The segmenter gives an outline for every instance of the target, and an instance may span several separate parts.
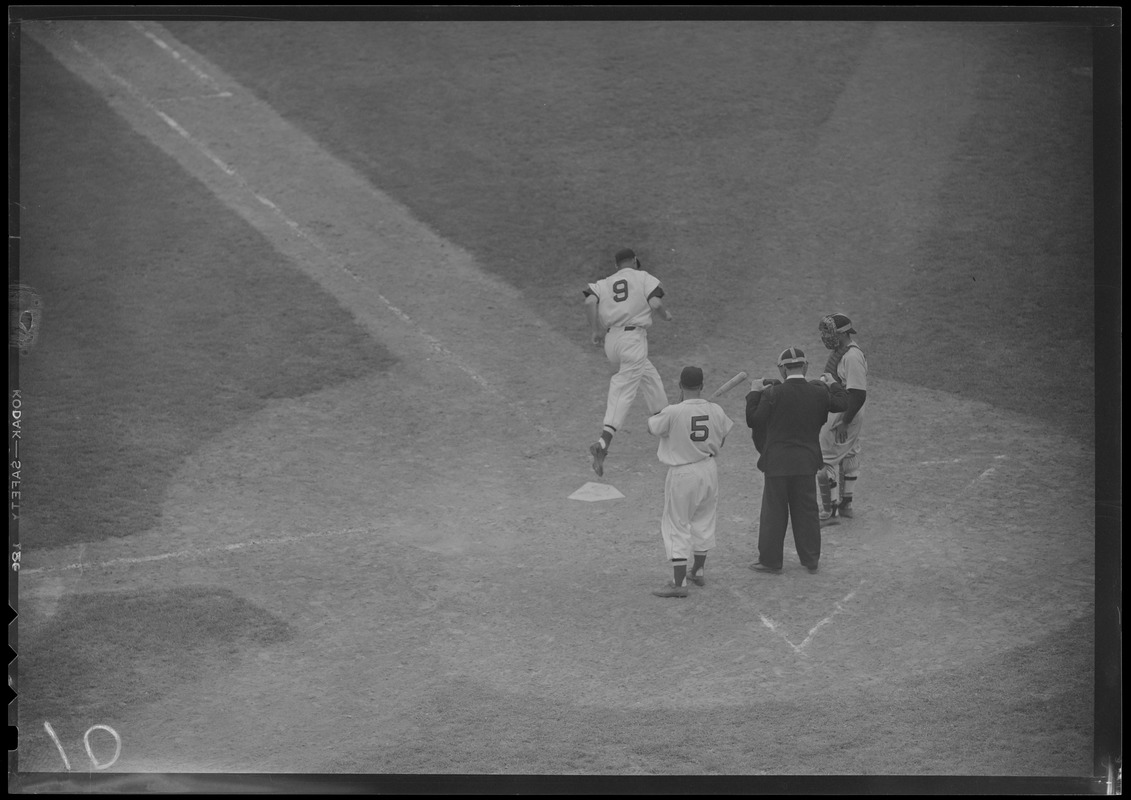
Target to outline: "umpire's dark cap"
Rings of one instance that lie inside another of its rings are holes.
[[[619,265],[626,262],[636,260],[636,253],[631,248],[625,248],[618,251],[615,256],[615,263]]]
[[[783,351],[779,359],[778,365],[783,367],[788,366],[794,366],[800,364],[806,364],[808,363],[804,353],[800,348],[795,347],[791,347]]]
[[[685,388],[690,389],[698,389],[702,388],[704,381],[704,374],[701,368],[693,366],[687,366],[681,371],[680,378],[680,385]]]
[[[838,333],[846,333],[855,334],[856,332],[849,317],[841,313],[835,313],[831,315],[835,328]]]

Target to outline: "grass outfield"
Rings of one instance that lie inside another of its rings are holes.
[[[37,76],[21,93],[21,184],[23,193],[21,280],[35,287],[45,302],[42,339],[20,365],[20,379],[28,412],[25,483],[34,488],[20,529],[24,548],[53,547],[133,534],[153,526],[172,475],[187,456],[208,440],[279,398],[294,397],[390,367],[394,359],[316,284],[281,256],[260,235],[218,204],[208,190],[143,141],[99,98],[71,78],[32,41],[23,42],[24,73]]]
[[[474,253],[484,268],[523,288],[529,305],[561,329],[584,340],[584,324],[575,302],[581,284],[602,275],[612,250],[630,243],[668,284],[688,340],[735,334],[758,342],[758,321],[789,302],[776,287],[795,282],[802,330],[814,329],[826,297],[856,319],[873,374],[941,390],[1035,416],[1086,441],[1094,441],[1094,325],[1092,169],[1091,44],[1087,27],[966,25],[952,27],[953,51],[979,60],[974,111],[964,122],[929,211],[904,231],[883,228],[899,211],[845,215],[846,207],[864,202],[905,203],[899,175],[920,176],[915,139],[933,144],[926,129],[905,140],[907,147],[866,158],[830,150],[826,174],[798,174],[878,28],[868,23],[601,23],[524,26],[519,40],[513,24],[294,25],[179,22],[168,27],[438,230]],[[766,250],[779,229],[813,237],[780,251]],[[935,100],[940,115],[965,113],[944,90]],[[860,175],[836,172],[850,162],[869,165]],[[908,241],[908,249],[885,250],[876,243]],[[1034,381],[1042,382],[1040,403],[1030,397]],[[277,52],[302,52],[302,59],[277,59]],[[865,227],[837,224],[852,217]]]

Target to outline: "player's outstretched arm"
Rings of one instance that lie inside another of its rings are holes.
[[[600,344],[603,338],[605,332],[600,324],[598,308],[598,298],[591,294],[586,296],[585,303],[585,310],[591,331],[591,341],[595,344]]]
[[[648,300],[649,305],[660,317],[669,322],[673,321],[673,318],[670,312],[664,305],[662,300],[658,297],[653,297]]]
[[[752,429],[754,428],[754,420],[756,412],[761,403],[763,396],[764,386],[761,379],[755,379],[751,384],[751,391],[746,394],[746,403],[745,414],[747,426]]]

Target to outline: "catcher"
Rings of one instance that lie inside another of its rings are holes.
[[[820,435],[823,467],[817,474],[817,485],[821,502],[820,517],[822,525],[836,524],[837,517],[850,518],[854,516],[852,505],[855,484],[859,473],[860,435],[864,418],[863,409],[867,396],[867,363],[864,353],[852,336],[857,333],[850,319],[842,313],[834,313],[821,318],[819,328],[822,342],[831,352],[825,366],[825,372],[835,377],[848,392],[848,408],[842,413],[831,414]]]

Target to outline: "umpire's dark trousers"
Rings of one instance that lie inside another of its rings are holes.
[[[817,567],[820,555],[821,533],[816,494],[816,481],[813,474],[808,475],[765,477],[760,518],[759,543],[759,561],[768,567],[780,569],[783,565],[783,549],[786,530],[791,518],[796,549],[801,563],[807,567]]]

